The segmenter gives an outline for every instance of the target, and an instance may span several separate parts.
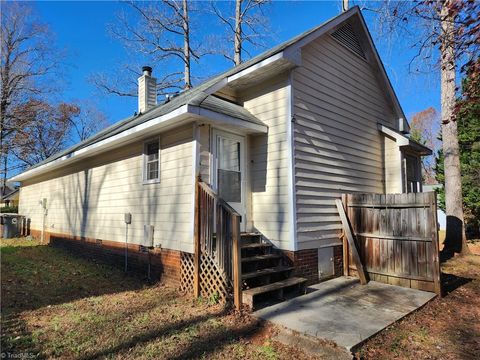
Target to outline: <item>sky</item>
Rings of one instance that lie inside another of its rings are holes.
[[[120,42],[112,37],[107,30],[107,25],[115,23],[117,13],[121,10],[123,5],[115,1],[76,1],[54,2],[44,1],[32,3],[40,19],[49,26],[55,37],[57,48],[66,49],[67,56],[65,60],[66,68],[65,76],[66,83],[60,96],[63,101],[93,101],[101,111],[105,113],[109,122],[113,123],[130,116],[137,110],[137,102],[135,98],[102,95],[89,80],[92,74],[117,70],[120,64],[128,62],[130,55]],[[440,101],[439,82],[435,71],[428,75],[411,74],[408,64],[416,52],[406,40],[399,40],[393,43],[378,37],[375,31],[377,19],[370,13],[364,13],[367,23],[390,79],[406,115],[410,118],[413,114],[432,106],[439,111]],[[268,48],[287,40],[339,14],[341,1],[282,1],[274,0],[267,13],[270,21],[272,35],[267,42]],[[207,77],[228,69],[232,65],[219,56],[212,56],[201,67],[193,68],[200,76]],[[216,29],[221,30],[219,26],[200,20],[199,31]],[[253,55],[260,53],[266,49],[255,49]],[[200,7],[207,6],[209,2],[201,2]],[[154,75],[159,75],[160,69],[154,69]]]

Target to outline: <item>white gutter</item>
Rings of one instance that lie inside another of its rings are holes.
[[[410,141],[407,137],[402,134],[395,131],[379,123],[377,125],[378,130],[384,134],[387,135],[392,138],[397,142],[399,146],[406,146],[410,145]]]
[[[284,58],[284,56],[283,51],[282,51],[263,60],[235,74],[228,77],[227,79],[227,83],[230,83],[257,70],[270,64],[276,61]]]
[[[235,126],[241,128],[259,133],[268,133],[268,127],[265,125],[256,124],[252,122],[246,120],[242,120],[231,116],[219,113],[208,109],[202,108],[198,106],[188,105],[188,113],[194,115],[198,115],[198,116],[226,124]]]
[[[112,147],[128,140],[141,136],[148,131],[151,131],[150,127],[159,126],[166,126],[178,117],[187,113],[187,105],[184,105],[179,108],[167,114],[150,120],[117,134],[73,152],[40,166],[24,172],[10,179],[10,181],[21,181],[51,169],[57,168],[60,164],[63,166],[75,159],[76,160],[86,157],[95,152],[101,151],[109,147]]]

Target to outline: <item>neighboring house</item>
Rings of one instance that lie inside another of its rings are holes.
[[[291,259],[299,274],[312,282],[334,274],[342,255],[341,226],[334,200],[349,192],[395,193],[421,191],[420,157],[431,151],[408,138],[409,126],[357,6],[329,21],[159,105],[156,99],[156,82],[147,66],[139,80],[139,113],[106,129],[89,139],[40,163],[12,179],[21,182],[19,213],[31,219],[32,233],[39,235],[44,220],[46,236],[68,239],[79,249],[80,244],[99,243],[120,249],[125,238],[124,212],[133,214],[128,231],[128,243],[143,244],[145,225],[154,225],[154,251],[166,279],[179,281],[182,253],[192,253],[194,248],[195,181],[198,175],[241,215],[241,231],[258,232]],[[39,202],[46,198],[46,212]],[[128,251],[136,251],[131,244]]]
[[[18,206],[19,196],[19,189],[7,181],[4,187],[0,183],[0,208],[5,207]]]

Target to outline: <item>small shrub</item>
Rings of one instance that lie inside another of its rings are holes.
[[[0,213],[18,213],[18,206],[5,206],[0,208]]]
[[[220,300],[220,296],[218,292],[215,292],[211,294],[209,299],[209,303],[213,305],[216,304],[218,304]]]

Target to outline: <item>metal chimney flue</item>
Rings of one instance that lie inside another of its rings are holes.
[[[143,65],[142,70],[143,75],[146,75],[151,76],[152,74],[152,68],[149,66],[144,66]]]

